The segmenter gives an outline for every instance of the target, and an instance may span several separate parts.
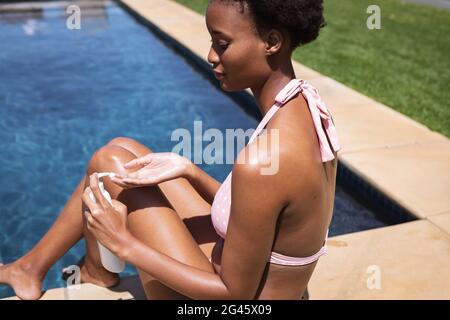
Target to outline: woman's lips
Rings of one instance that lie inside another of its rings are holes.
[[[219,80],[223,79],[225,76],[225,74],[223,73],[219,73],[221,72],[214,71],[214,73],[215,77]]]

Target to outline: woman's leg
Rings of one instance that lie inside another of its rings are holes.
[[[0,267],[0,283],[8,284],[13,288],[17,296],[23,299],[37,299],[41,294],[41,285],[46,273],[55,262],[68,250],[77,242],[81,239],[82,233],[81,206],[81,195],[84,189],[85,179],[83,178],[64,207],[60,215],[51,228],[31,251],[13,263],[6,265]]]
[[[13,263],[0,267],[0,283],[8,284],[13,288],[18,296],[24,299],[37,299],[41,294],[41,287],[42,281],[49,268],[83,236],[83,220],[81,195],[85,185],[86,177],[84,177],[75,190],[52,227],[37,245],[27,254]],[[203,251],[209,256],[217,237],[211,223],[209,214],[210,206],[198,194],[186,179],[181,178],[160,184],[160,188],[181,217]],[[108,145],[118,145],[128,150],[138,157],[153,151],[136,141],[128,138],[116,138],[109,142]],[[84,273],[84,280],[90,282],[103,279],[101,276],[93,277],[94,273],[103,274],[107,271],[102,268],[95,269],[95,263],[87,259],[84,264],[89,266],[83,270],[90,270]],[[95,257],[95,250],[91,250],[92,253]],[[105,277],[108,283],[109,274]]]
[[[145,244],[182,262],[210,272],[214,272],[212,265],[194,237],[162,191],[159,186],[140,188],[125,190],[105,179],[105,188],[112,196],[126,205],[129,212],[128,221],[131,232]],[[94,171],[112,171],[122,173],[123,164],[135,158],[134,154],[124,148],[115,146],[106,146],[97,152],[89,167]],[[147,296],[152,299],[186,299],[186,297],[165,286],[145,272],[138,270]],[[179,203],[188,204],[189,198],[178,193]],[[91,259],[96,259],[99,254],[94,252]],[[96,239],[87,238],[88,242]]]

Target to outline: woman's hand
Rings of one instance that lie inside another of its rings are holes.
[[[169,152],[164,153],[151,153],[142,157],[132,160],[124,165],[124,169],[138,169],[138,170],[127,174],[126,176],[116,176],[111,178],[111,181],[126,189],[147,186],[152,186],[167,181],[182,177],[188,176],[192,164],[190,160],[175,153]]]
[[[126,251],[134,237],[129,231],[127,225],[127,208],[122,202],[112,199],[112,206],[103,195],[98,185],[98,175],[95,173],[89,177],[90,181],[90,186],[86,188],[83,194],[82,199],[84,203],[90,210],[85,212],[87,220],[87,227],[101,244],[120,257],[126,255]],[[92,190],[96,203],[92,201],[89,195]]]

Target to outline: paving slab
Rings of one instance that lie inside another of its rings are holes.
[[[403,224],[330,238],[328,245],[328,254],[320,259],[309,285],[310,299],[450,299],[450,236],[427,220],[421,220]]]
[[[449,212],[441,214],[430,216],[427,219],[434,224],[440,228],[445,232],[450,235],[450,212]]]
[[[446,141],[437,141],[424,144],[417,144],[398,147],[367,150],[363,152],[345,153],[340,156],[340,161],[350,169],[370,184],[383,192],[418,218],[422,218],[450,211],[450,144]]]

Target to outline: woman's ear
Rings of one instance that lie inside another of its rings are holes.
[[[270,56],[278,52],[281,48],[284,42],[284,38],[283,34],[279,31],[275,29],[271,29],[271,30],[267,32],[265,37],[266,49],[266,55]]]

